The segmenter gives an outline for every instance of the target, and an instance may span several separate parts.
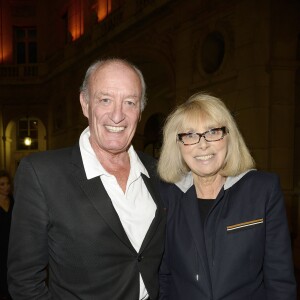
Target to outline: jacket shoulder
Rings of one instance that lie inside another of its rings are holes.
[[[77,151],[80,157],[80,151],[79,146],[74,146],[72,147],[64,148],[53,150],[49,150],[41,152],[31,154],[25,157],[21,160],[21,164],[24,163],[28,163],[34,166],[45,167],[49,167],[49,165],[53,166],[54,165],[64,165],[67,161],[68,163]]]
[[[245,177],[246,180],[249,181],[257,182],[265,184],[271,184],[279,181],[279,176],[275,173],[268,172],[264,171],[257,170],[253,170],[246,174]]]

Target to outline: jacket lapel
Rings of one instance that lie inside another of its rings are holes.
[[[193,238],[198,253],[197,254],[199,259],[200,265],[204,271],[207,278],[210,278],[209,266],[208,266],[203,228],[202,223],[200,217],[199,209],[197,201],[197,197],[194,184],[185,194],[182,200],[182,206],[186,219],[188,226]],[[209,290],[212,287],[208,286]],[[209,283],[210,281],[204,281]]]
[[[155,180],[153,177],[149,178],[146,175],[142,174],[142,177],[146,186],[152,197],[152,198],[156,204],[157,208],[156,210],[154,219],[153,219],[144,239],[139,252],[141,252],[145,249],[147,245],[151,240],[157,229],[159,225],[162,220],[163,215],[162,213],[163,209],[159,196],[154,187],[156,183],[155,184]]]
[[[104,187],[99,177],[97,177],[87,180],[84,169],[79,147],[78,146],[74,148],[72,156],[72,161],[74,165],[74,171],[73,173],[80,186],[99,214],[107,224],[123,243],[127,245],[134,253],[136,253],[135,249],[130,242],[124,230],[118,215],[113,206],[111,200]]]

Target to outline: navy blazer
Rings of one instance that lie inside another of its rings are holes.
[[[182,191],[174,184],[162,184],[162,194],[168,210],[166,240],[166,247],[160,273],[160,299],[185,300],[212,300],[296,300],[296,286],[293,267],[290,239],[282,192],[280,188],[279,180],[276,175],[253,170],[237,178],[228,178],[206,218],[203,227],[200,216],[195,188],[193,184],[187,191]]]
[[[138,253],[133,248],[123,228],[119,218],[99,177],[87,180],[84,169],[79,147],[78,145],[71,148],[44,152],[28,156],[22,160],[15,176],[15,203],[10,238],[8,268],[8,279],[10,292],[14,300],[23,299],[44,299],[67,300],[75,299],[92,300],[106,299],[123,300],[139,300],[139,274],[140,272],[151,299],[156,299],[158,295],[158,272],[164,245],[165,223],[165,212],[159,197],[154,159],[140,153],[139,156],[149,173],[150,177],[142,175],[143,179],[157,206],[156,213]]]

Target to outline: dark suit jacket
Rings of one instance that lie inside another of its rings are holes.
[[[162,265],[160,277],[161,288],[160,299],[193,300],[282,300],[296,300],[296,287],[293,269],[291,247],[283,197],[277,175],[255,171],[251,171],[235,183],[222,189],[207,217],[203,227],[198,207],[196,192],[194,185],[183,193],[176,185],[164,184],[162,188],[163,198],[167,201],[168,211],[166,239],[166,248]]]
[[[143,175],[143,179],[157,206],[156,213],[138,254],[131,244],[123,228],[109,197],[104,188],[99,177],[87,181],[78,144],[75,147],[35,154],[27,157],[22,160],[15,176],[15,202],[10,239],[8,266],[8,278],[10,292],[14,300],[23,299],[51,299],[60,300],[78,299],[91,300],[95,299],[134,300],[139,299],[139,272],[140,272],[151,299],[156,299],[158,294],[158,271],[162,253],[165,229],[165,215],[156,188],[157,181],[154,162],[150,157],[140,154],[141,158],[151,177],[150,179]],[[44,282],[48,271],[48,287]]]

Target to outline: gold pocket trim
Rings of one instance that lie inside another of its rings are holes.
[[[264,220],[263,218],[259,219],[258,219],[245,222],[233,225],[227,226],[227,231],[230,231],[246,227],[255,225],[260,224],[261,224],[265,221]]]

